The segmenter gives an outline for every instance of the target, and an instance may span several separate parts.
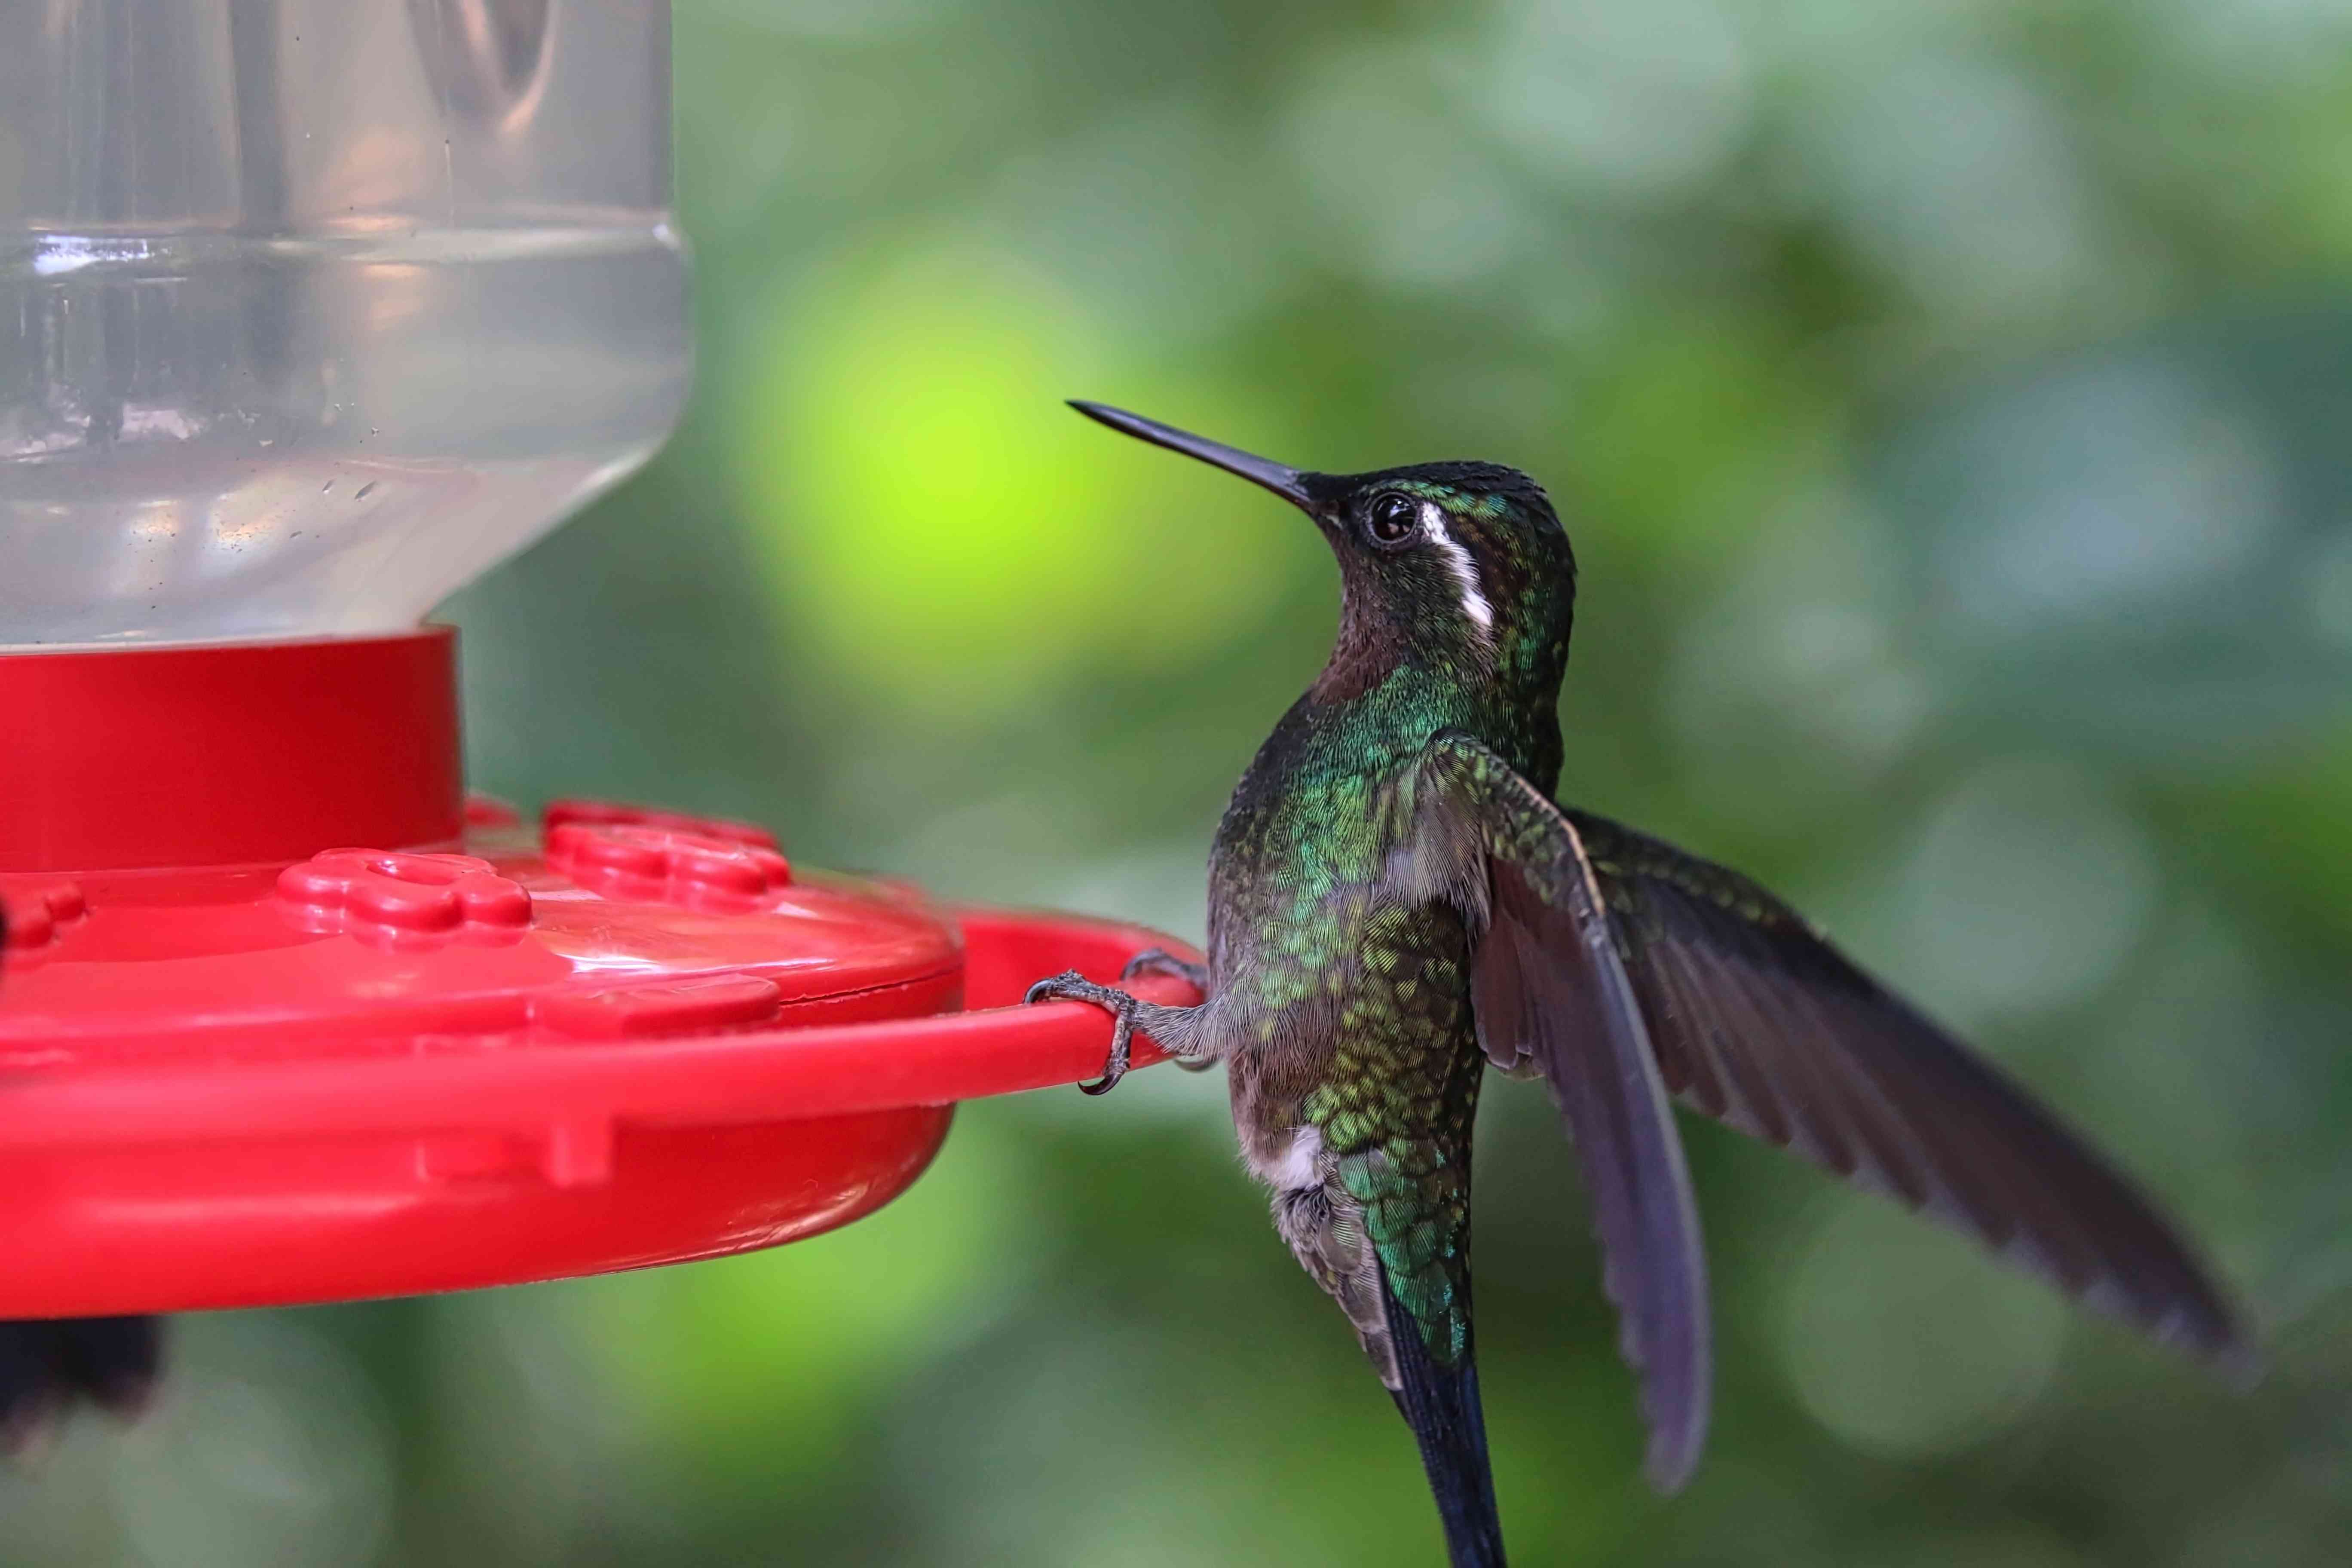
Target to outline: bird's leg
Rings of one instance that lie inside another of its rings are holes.
[[[1142,975],[1157,973],[1179,978],[1206,996],[1209,987],[1209,970],[1207,965],[1185,961],[1160,948],[1153,948],[1139,953],[1128,961],[1119,976],[1122,982]]]
[[[1171,1007],[1145,1002],[1116,988],[1090,982],[1075,970],[1040,981],[1031,986],[1024,1000],[1029,1004],[1055,1000],[1078,1001],[1103,1008],[1114,1016],[1113,1037],[1101,1079],[1078,1085],[1088,1095],[1107,1093],[1129,1069],[1132,1035],[1139,1027],[1172,1056],[1181,1058],[1187,1054],[1197,1008]]]
[[[1133,956],[1123,968],[1120,978],[1122,982],[1145,974],[1158,973],[1178,978],[1206,996],[1209,990],[1210,971],[1207,965],[1182,960],[1163,949],[1153,948]],[[1176,1054],[1171,1057],[1176,1066],[1186,1072],[1198,1073],[1211,1070],[1220,1064],[1213,1055]]]

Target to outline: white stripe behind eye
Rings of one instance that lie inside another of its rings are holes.
[[[1492,632],[1493,610],[1483,592],[1475,564],[1466,549],[1452,536],[1445,526],[1443,509],[1433,501],[1423,501],[1420,510],[1423,531],[1459,586],[1462,609],[1482,634]]]

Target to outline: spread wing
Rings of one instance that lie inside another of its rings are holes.
[[[1543,795],[1475,740],[1450,733],[1432,741],[1416,774],[1414,796],[1421,849],[1475,885],[1483,869],[1492,916],[1473,965],[1473,997],[1480,1036],[1489,1056],[1507,1068],[1531,1067],[1546,1079],[1580,1158],[1604,1255],[1604,1284],[1621,1313],[1621,1350],[1642,1374],[1643,1409],[1652,1432],[1646,1463],[1653,1484],[1671,1491],[1686,1480],[1704,1443],[1710,1394],[1711,1353],[1705,1268],[1699,1227],[1680,1143],[1636,993],[1613,942],[1601,888],[1575,827]]]
[[[2247,1340],[2223,1294],[2173,1227],[2128,1183],[2004,1076],[1861,972],[1786,906],[1750,880],[1598,816],[1570,811],[1606,900],[1611,927],[1648,1025],[1666,1086],[1686,1103],[1747,1133],[1776,1142],[1857,1184],[1887,1193],[1977,1237],[2003,1257],[2092,1305],[2139,1324],[2158,1338],[2222,1360],[2250,1361]]]

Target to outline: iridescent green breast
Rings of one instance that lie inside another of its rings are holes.
[[[1449,1361],[1466,1342],[1471,1133],[1484,1064],[1473,1025],[1469,994],[1470,937],[1459,912],[1447,904],[1379,907],[1361,927],[1361,964],[1341,1006],[1329,1073],[1301,1106],[1304,1119],[1318,1129],[1348,1193],[1363,1209],[1364,1226],[1398,1298],[1416,1318],[1432,1350]]]

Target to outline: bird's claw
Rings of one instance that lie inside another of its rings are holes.
[[[1125,993],[1087,980],[1075,969],[1034,983],[1024,994],[1025,1005],[1055,1000],[1073,1000],[1095,1005],[1111,1013],[1114,1018],[1112,1039],[1100,1079],[1077,1084],[1085,1094],[1097,1096],[1110,1091],[1129,1070],[1137,1000]]]
[[[1139,953],[1128,961],[1119,976],[1122,983],[1143,975],[1160,974],[1180,979],[1205,995],[1208,989],[1209,972],[1206,965],[1185,961],[1162,948],[1152,948]]]
[[[1066,988],[1074,984],[1082,987],[1087,984],[1076,970],[1068,970],[1059,974],[1042,979],[1033,984],[1024,994],[1024,1004],[1032,1005],[1053,1000],[1079,998],[1069,997]]]

